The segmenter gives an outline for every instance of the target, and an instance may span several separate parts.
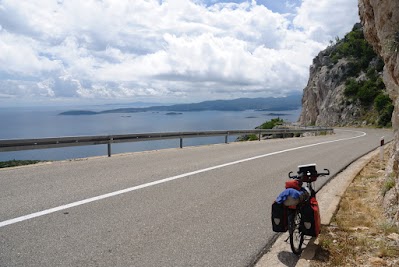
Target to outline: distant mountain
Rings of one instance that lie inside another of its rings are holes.
[[[155,106],[139,108],[122,108],[107,110],[96,112],[84,110],[73,111],[69,111],[58,114],[61,115],[89,115],[109,113],[131,113],[151,111],[183,112],[215,110],[216,111],[234,111],[255,110],[270,111],[293,110],[297,109],[301,107],[301,95],[293,95],[288,97],[278,98],[242,98],[231,100],[222,100],[206,101],[198,103],[183,104],[179,104],[167,106]]]

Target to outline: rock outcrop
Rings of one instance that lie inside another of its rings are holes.
[[[397,222],[399,221],[399,181],[398,177],[399,167],[399,100],[399,10],[399,0],[359,0],[359,14],[364,28],[365,36],[376,52],[383,58],[385,65],[383,75],[384,82],[390,97],[394,104],[394,109],[392,117],[392,124],[395,132],[394,149],[390,164],[387,169],[388,171],[386,184],[390,187],[384,198],[384,207],[389,216]]]
[[[348,62],[345,58],[339,60],[335,65],[331,61],[330,54],[335,47],[330,47],[318,54],[310,68],[310,77],[307,85],[303,92],[302,105],[302,111],[298,122],[302,125],[337,126],[351,125],[359,123],[360,115],[360,108],[358,104],[354,103],[347,106],[344,95],[345,83],[345,76]]]
[[[319,54],[314,60],[310,68],[310,75],[308,83],[303,92],[302,107],[302,112],[299,119],[299,123],[303,125],[334,126],[338,126],[370,124],[377,124],[379,118],[377,113],[372,114],[373,106],[371,102],[366,105],[354,95],[362,95],[359,93],[354,94],[353,97],[348,97],[348,91],[344,91],[349,78],[358,83],[360,83],[370,79],[370,75],[376,79],[382,75],[382,64],[381,60],[373,51],[364,38],[361,24],[356,24],[353,29],[345,38],[330,46]],[[357,48],[363,47],[364,45],[368,46],[362,51],[365,55],[357,52]],[[351,46],[359,46],[352,49]]]

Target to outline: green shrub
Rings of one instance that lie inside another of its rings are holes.
[[[389,97],[389,96],[383,93],[381,93],[375,98],[374,103],[374,105],[376,109],[378,112],[382,112],[386,107],[387,106],[390,104],[392,105],[392,101]]]
[[[392,114],[394,107],[392,101],[386,93],[381,92],[375,97],[374,102],[374,107],[378,114],[377,126],[381,127],[391,127],[391,120]]]
[[[383,60],[375,54],[372,48],[365,39],[362,29],[358,27],[354,27],[352,31],[345,36],[336,46],[331,52],[330,57],[332,62],[338,62],[339,59],[344,58],[348,62],[344,69],[343,80],[345,80],[345,85],[344,94],[346,97],[342,104],[347,106],[353,103],[359,103],[364,121],[365,120],[380,127],[387,127],[391,126],[391,118],[393,110],[392,102],[385,92],[385,85],[381,77],[381,72],[384,66]],[[362,72],[366,74],[366,78],[358,81],[356,79]],[[395,37],[399,45],[399,31]]]
[[[275,118],[268,121],[267,121],[258,127],[256,128],[263,129],[273,129],[276,125],[280,125],[284,123],[284,120],[283,120],[279,118]]]
[[[368,80],[360,82],[360,87],[356,95],[357,99],[359,99],[363,107],[367,107],[374,102],[374,98],[379,94],[379,91],[374,81],[370,80]]]
[[[375,79],[373,80],[377,79],[376,69],[372,68],[368,68],[366,74],[366,76],[370,79]]]
[[[338,54],[334,54],[331,58],[332,63],[336,64],[337,62],[338,64],[339,59],[343,57]]]
[[[395,187],[396,183],[394,178],[393,177],[389,177],[385,182],[383,186],[382,191],[383,196],[385,196],[388,191],[394,187]]]
[[[385,127],[391,127],[392,125],[391,120],[394,107],[392,103],[390,101],[381,112],[379,112],[378,126]]]
[[[384,62],[379,56],[377,62],[375,69],[378,73],[379,72],[383,71],[384,63]]]
[[[354,57],[358,59],[364,59],[369,58],[368,63],[376,55],[372,48],[365,39],[362,29],[357,29],[350,32],[344,37],[343,41],[337,48],[334,52],[339,55],[347,57],[349,56]]]
[[[358,75],[361,71],[366,71],[370,64],[373,58],[377,57],[376,53],[374,52],[372,48],[365,39],[362,29],[354,29],[346,35],[342,42],[338,43],[337,46],[330,55],[331,61],[335,64],[342,58],[348,58],[349,62],[346,68],[347,72],[345,73],[345,77],[354,77]],[[383,66],[383,63],[381,59],[377,65],[377,71],[378,73]]]
[[[355,79],[351,78],[347,80],[346,80],[345,84],[344,95],[348,97],[352,97],[357,95],[358,92],[360,87],[358,82]]]
[[[250,134],[252,135],[248,135],[247,138],[248,138],[247,141],[255,141],[259,140],[259,139],[258,135],[254,134]]]
[[[6,161],[0,162],[0,168],[14,167],[19,166],[27,165],[31,164],[35,164],[41,162],[40,160],[9,160],[11,161]]]

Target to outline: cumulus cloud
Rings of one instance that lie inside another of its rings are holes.
[[[34,39],[20,35],[11,34],[5,31],[0,31],[0,72],[11,74],[15,73],[24,76],[32,76],[36,77],[42,73],[49,72],[60,68],[61,64],[60,60],[50,60],[41,50],[41,44]]]
[[[357,1],[339,0],[331,1],[309,0],[303,0],[302,4],[298,9],[297,15],[293,22],[298,27],[302,27],[307,35],[314,40],[322,42],[329,38],[338,36],[341,37],[350,30],[350,27],[359,20],[357,12]]]
[[[301,91],[306,84],[309,66],[314,56],[337,36],[342,37],[358,19],[356,0],[338,0],[333,2],[326,0],[283,1],[280,7],[285,7],[284,12],[263,1],[254,1],[152,0],[88,1],[71,0],[67,1],[44,0],[39,2],[3,0],[0,5],[0,97],[95,98],[128,98],[134,100],[178,101],[182,99],[190,101],[220,98],[284,95]]]

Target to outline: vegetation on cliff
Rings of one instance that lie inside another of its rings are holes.
[[[345,87],[344,94],[347,98],[346,105],[356,104],[361,106],[361,119],[365,120],[367,124],[376,125],[382,127],[391,126],[391,116],[393,109],[392,102],[386,92],[386,89],[382,79],[382,73],[384,64],[381,58],[374,52],[372,48],[365,39],[362,28],[355,25],[352,31],[345,36],[345,38],[337,42],[336,47],[330,55],[332,62],[336,64],[340,59],[345,58],[348,62],[346,66],[347,70],[345,74]]]
[[[375,124],[382,127],[387,126],[391,126],[391,118],[393,110],[392,100],[390,99],[385,90],[385,86],[381,78],[382,77],[377,76],[371,68],[367,73],[367,79],[358,81],[353,78],[348,79],[345,84],[345,89],[344,93],[348,98],[348,102],[358,101],[365,112],[365,116],[368,117],[368,123]]]
[[[336,42],[331,42],[330,46],[316,56],[310,69],[310,75],[308,83],[304,90],[302,102],[302,112],[298,122],[304,125],[335,126],[365,126],[390,127],[393,108],[392,104],[386,90],[382,77],[384,66],[384,62],[374,51],[371,45],[366,41],[361,24],[356,24],[351,31],[342,39],[336,38]]]
[[[365,40],[362,28],[357,24],[356,24],[351,31],[343,39],[338,41],[336,47],[332,52],[330,56],[333,63],[336,64],[340,58],[345,58],[349,59],[348,68],[349,66],[347,75],[353,77],[358,75],[362,71],[366,70],[369,66],[371,61],[377,56],[370,45]],[[381,59],[379,66],[382,71],[383,64]]]

